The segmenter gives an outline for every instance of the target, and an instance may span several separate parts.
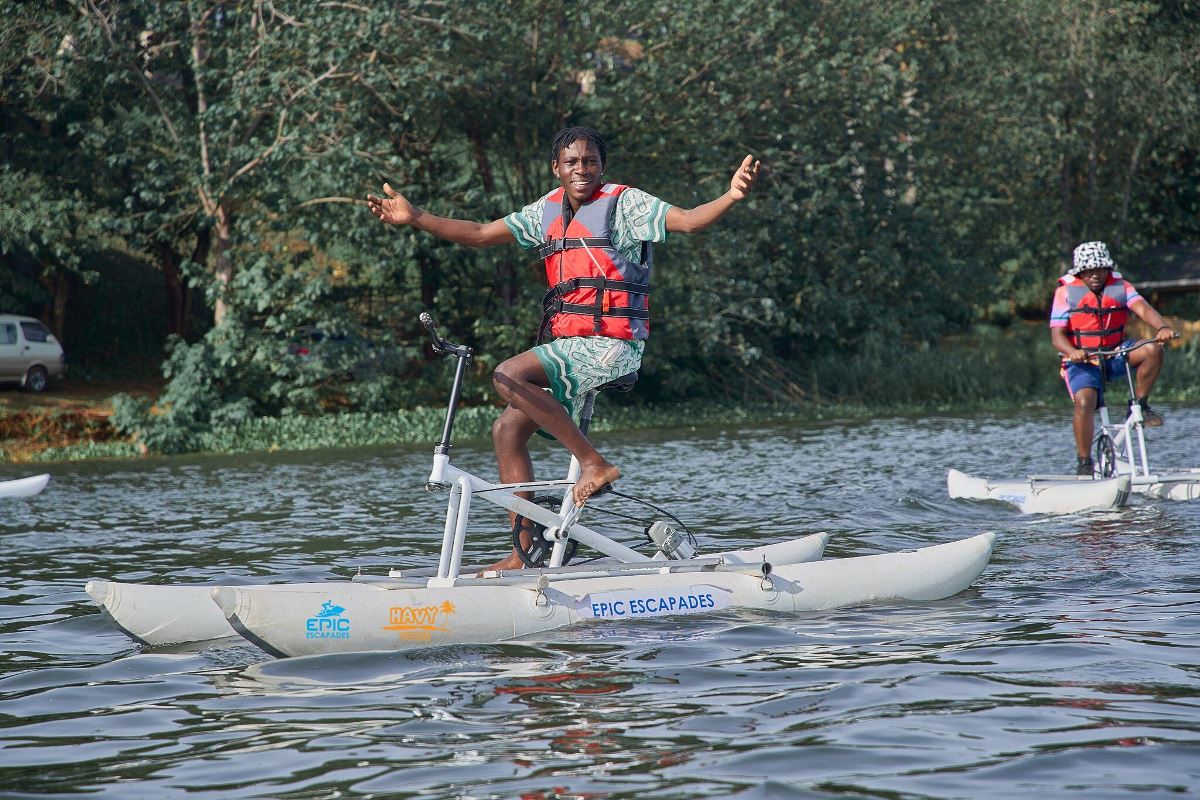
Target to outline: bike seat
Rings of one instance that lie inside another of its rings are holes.
[[[614,379],[598,387],[596,391],[613,391],[628,392],[633,388],[638,379],[638,373],[635,371]]]

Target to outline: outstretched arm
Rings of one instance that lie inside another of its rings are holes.
[[[372,214],[386,224],[405,224],[452,242],[475,247],[482,247],[515,242],[515,238],[502,220],[480,223],[437,216],[413,205],[402,195],[385,183],[383,188],[386,198],[368,194],[367,199],[368,207]]]
[[[667,231],[690,233],[704,229],[721,218],[738,202],[745,198],[753,186],[758,176],[761,164],[758,160],[753,159],[752,155],[747,155],[732,177],[729,191],[714,200],[691,209],[682,209],[674,206],[668,211],[665,222]]]

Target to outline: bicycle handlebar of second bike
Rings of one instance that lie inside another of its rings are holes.
[[[1105,350],[1099,349],[1095,350],[1089,349],[1084,350],[1091,356],[1100,356],[1107,357],[1123,355],[1147,345],[1160,342],[1157,338],[1145,338],[1132,343],[1126,346],[1115,348],[1111,350]],[[1180,338],[1179,332],[1173,332],[1172,339],[1176,339]]]

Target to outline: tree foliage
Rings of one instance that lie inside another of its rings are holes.
[[[658,0],[582,5],[529,0],[346,2],[64,0],[41,4],[0,3],[4,77],[0,293],[27,306],[56,293],[46,274],[85,275],[88,251],[117,242],[161,271],[174,334],[163,365],[170,382],[154,413],[125,401],[120,419],[160,450],[193,448],[206,430],[252,418],[403,407],[436,398],[441,382],[426,360],[416,314],[425,309],[477,347],[479,374],[529,344],[538,320],[539,264],[516,248],[472,250],[374,222],[360,201],[386,181],[434,213],[479,220],[500,218],[550,189],[548,144],[566,124],[592,124],[610,139],[608,176],[687,208],[720,195],[740,157],[751,152],[767,166],[757,194],[703,235],[674,237],[656,251],[654,332],[638,394],[647,401],[710,395],[792,397],[815,391],[814,371],[841,358],[935,346],[942,335],[1042,309],[1074,242],[1106,238],[1122,260],[1154,243],[1200,239],[1194,119],[1200,102],[1199,12],[1191,1],[1069,0],[762,3],[704,0],[686,7]],[[371,339],[381,368],[354,375],[361,351],[331,348],[304,360],[286,353],[299,330],[316,328],[339,340]],[[186,325],[187,291],[202,293],[214,324]],[[490,402],[488,381],[472,381],[468,400]]]

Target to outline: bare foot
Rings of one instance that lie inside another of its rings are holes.
[[[605,485],[618,479],[621,474],[619,468],[609,462],[602,460],[596,464],[583,466],[579,479],[572,490],[573,499],[576,507],[582,507],[588,498],[594,494]]]
[[[510,555],[476,574],[476,577],[483,577],[485,572],[494,571],[524,569],[526,566],[514,550]]]

